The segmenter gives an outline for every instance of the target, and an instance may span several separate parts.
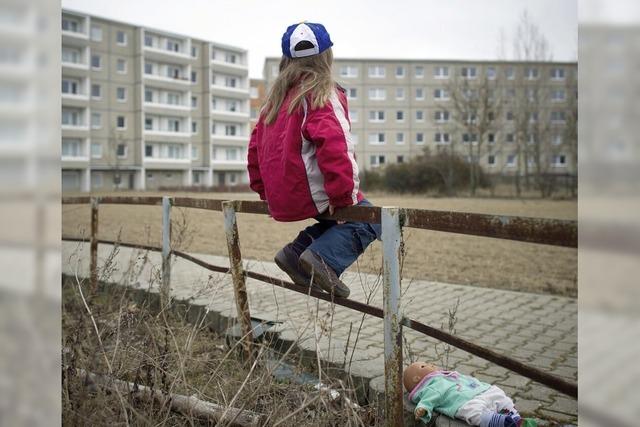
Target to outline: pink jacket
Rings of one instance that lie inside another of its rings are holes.
[[[294,221],[312,218],[327,210],[330,204],[336,207],[344,207],[356,204],[364,198],[359,189],[358,167],[355,158],[353,141],[351,137],[346,96],[341,88],[337,88],[326,105],[313,110],[306,101],[300,110],[289,115],[287,111],[294,90],[289,91],[274,123],[265,126],[262,115],[252,133],[248,151],[248,168],[251,189],[258,193],[268,204],[271,215],[278,221]]]

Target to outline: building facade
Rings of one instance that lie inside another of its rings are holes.
[[[249,82],[246,50],[186,36],[124,23],[63,9],[62,17],[62,190],[79,191],[125,189],[156,189],[160,187],[231,186],[247,182],[246,163],[246,149],[249,136]]]
[[[258,120],[259,112],[266,95],[265,88],[265,81],[262,79],[250,79],[250,128],[253,129]]]
[[[366,59],[335,58],[333,66],[334,77],[347,91],[352,138],[356,146],[356,154],[361,168],[369,169],[392,163],[401,163],[424,153],[426,149],[432,153],[445,149],[453,149],[464,157],[469,153],[468,144],[476,144],[477,134],[468,133],[454,104],[451,92],[464,83],[471,93],[483,85],[491,85],[492,97],[500,96],[498,116],[481,141],[482,149],[476,151],[477,161],[487,172],[513,175],[518,169],[519,153],[524,151],[517,138],[528,139],[527,148],[539,137],[545,140],[543,155],[537,157],[547,173],[576,174],[576,140],[569,140],[566,130],[573,98],[577,93],[577,64],[572,62],[457,61]],[[531,113],[531,122],[544,123],[537,135],[523,135],[517,131],[513,110],[520,104],[518,98],[535,92],[538,100],[537,111]],[[266,58],[263,72],[266,86],[270,87],[277,75],[280,58]],[[534,155],[530,155],[525,163],[531,170]],[[466,120],[477,120],[474,116]]]

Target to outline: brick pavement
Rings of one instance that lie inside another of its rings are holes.
[[[449,312],[459,301],[454,328],[457,335],[572,381],[577,381],[577,304],[575,299],[560,297],[414,280],[410,282],[403,281],[402,307],[409,316],[431,325],[448,329]],[[347,368],[354,377],[361,378],[371,398],[378,397],[383,389],[383,321],[339,306],[333,307],[328,303],[275,286],[249,279],[246,283],[252,317],[281,322],[276,328],[282,342],[295,343],[300,349],[314,354],[319,348],[321,358]],[[511,396],[522,413],[541,419],[577,424],[577,401],[477,357],[456,349],[447,352],[445,345],[411,330],[405,330],[405,362],[412,360],[430,360],[442,366],[475,376],[481,380],[497,384]],[[235,317],[235,307],[230,276],[210,272],[185,260],[177,259],[172,267],[172,295],[177,299],[188,299],[193,304],[205,306],[223,316]],[[148,287],[148,280],[161,265],[159,253],[149,253],[149,262],[139,274],[131,275],[131,267],[141,263],[140,252],[127,248],[120,248],[115,260],[116,269],[112,275],[113,280],[135,287]],[[381,278],[368,274],[359,274],[353,266],[342,278],[351,288],[351,298],[382,307]],[[63,242],[63,273],[70,274],[77,270],[82,277],[88,277],[88,244]],[[246,260],[245,269],[285,279],[285,275],[272,263]],[[194,254],[199,258],[216,265],[228,266],[228,258],[201,254]],[[112,250],[109,245],[100,245],[99,258],[102,263]],[[456,425],[441,416],[436,425]],[[317,347],[314,332],[323,335]],[[157,283],[152,285],[152,291],[157,291]]]

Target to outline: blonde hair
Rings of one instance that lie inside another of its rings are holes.
[[[311,93],[311,108],[320,108],[326,104],[336,87],[332,74],[331,68],[333,60],[332,49],[328,48],[320,54],[311,56],[293,59],[283,56],[279,66],[279,74],[269,91],[261,111],[266,124],[272,124],[276,119],[286,96],[290,89],[297,87],[297,91],[293,96],[288,108],[288,115],[299,109],[303,99]]]

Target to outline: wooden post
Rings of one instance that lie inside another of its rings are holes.
[[[162,309],[166,308],[170,301],[170,290],[171,268],[171,207],[173,201],[171,197],[164,196],[162,200],[162,279],[160,293]]]
[[[244,274],[240,249],[236,217],[236,202],[232,201],[226,201],[222,203],[224,218],[224,225],[228,249],[230,265],[234,288],[237,316],[241,324],[243,339],[243,346],[248,360],[252,360],[252,350],[253,334]]]
[[[93,294],[97,290],[98,280],[98,240],[97,236],[98,230],[98,218],[99,198],[95,197],[91,197],[91,226],[90,249],[90,279],[91,291]]]

